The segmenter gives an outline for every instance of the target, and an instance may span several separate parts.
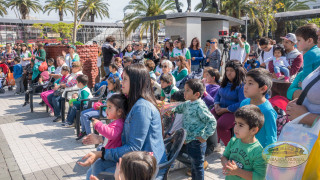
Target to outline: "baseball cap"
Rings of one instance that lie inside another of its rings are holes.
[[[288,33],[285,37],[281,37],[281,39],[284,39],[289,40],[294,43],[297,43],[297,40],[295,34],[292,33]]]
[[[69,48],[73,48],[76,52],[76,47],[74,45],[70,45]]]

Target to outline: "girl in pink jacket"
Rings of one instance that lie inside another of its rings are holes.
[[[112,120],[112,122],[108,124],[104,124],[100,121],[94,118],[92,118],[94,128],[103,136],[108,139],[108,143],[106,144],[105,149],[111,149],[119,147],[122,145],[121,139],[122,129],[123,131],[124,120],[126,116],[128,107],[127,102],[127,98],[122,94],[113,94],[107,101],[107,105],[106,110],[107,118]]]

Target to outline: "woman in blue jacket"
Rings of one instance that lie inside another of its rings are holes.
[[[96,176],[103,171],[114,172],[116,167],[116,164],[122,156],[128,152],[135,151],[142,151],[153,152],[153,155],[156,159],[158,164],[163,163],[167,160],[162,134],[162,128],[160,114],[156,104],[156,100],[153,93],[150,76],[148,71],[142,64],[135,64],[125,68],[123,72],[122,91],[128,98],[128,109],[129,113],[125,120],[122,135],[122,146],[114,149],[107,149],[100,151],[94,151],[88,154],[83,158],[87,160],[83,163],[79,161],[79,165],[84,166],[92,165],[87,174],[87,179],[89,179],[91,174]],[[96,135],[91,135],[84,139],[84,144],[92,144],[97,142],[101,142],[102,138],[100,138]],[[164,173],[163,169],[158,174],[157,179],[162,177]]]
[[[189,49],[191,56],[191,71],[195,71],[199,69],[200,67],[200,62],[202,62],[204,57],[202,49],[200,47],[200,42],[198,38],[196,37],[192,39]]]

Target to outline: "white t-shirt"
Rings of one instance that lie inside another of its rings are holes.
[[[268,65],[270,61],[272,61],[274,56],[273,55],[273,45],[270,50],[271,51],[266,52],[265,50],[264,53],[262,52],[264,54],[261,54],[260,58],[259,56],[259,60],[260,64],[265,63],[266,65],[266,69],[268,69]],[[263,55],[263,57],[261,56]]]
[[[191,59],[191,55],[189,50],[188,48],[184,48],[182,51],[182,49],[174,48],[170,56],[172,57],[183,56],[187,59]]]
[[[240,44],[231,43],[233,44],[231,44],[230,53],[230,60],[237,60],[241,62],[242,63],[244,58],[243,57],[245,52],[245,48],[241,48]]]
[[[63,66],[67,66],[67,64],[65,63],[61,66],[56,68],[54,74],[58,74],[61,75],[61,71]]]
[[[21,60],[21,66],[24,67],[29,64],[30,64],[30,60],[22,60],[22,58],[30,58],[31,56],[30,50],[29,52],[28,49],[25,53],[21,52],[20,56]]]
[[[125,52],[125,55],[123,56],[128,57],[132,57],[132,56],[134,52],[135,51],[130,51],[132,52]]]

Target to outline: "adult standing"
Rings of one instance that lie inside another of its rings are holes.
[[[232,40],[233,42],[231,43],[230,52],[230,60],[236,60],[240,62],[241,64],[243,61],[243,56],[245,51],[245,47],[243,42],[241,40],[241,33],[235,33],[233,32],[231,36],[232,36]]]
[[[296,76],[300,69],[303,63],[303,57],[301,53],[295,48],[295,43],[296,45],[297,41],[295,34],[291,33],[288,33],[285,37],[281,37],[283,46],[284,46],[286,53],[286,59],[291,67],[291,69],[289,69],[290,73],[290,82],[292,82]],[[273,73],[273,77],[276,77],[274,73],[274,68],[273,63],[271,60],[269,63],[269,69],[270,73]]]
[[[203,51],[200,46],[200,42],[198,38],[196,37],[192,39],[189,49],[191,56],[191,71],[195,71],[199,69],[200,67],[200,62],[202,62],[204,57],[203,52]]]
[[[143,49],[143,44],[141,41],[134,44],[134,52],[132,56],[133,60],[134,65],[135,63],[144,64],[143,59],[144,61],[144,57],[145,51]]]
[[[37,51],[36,53],[32,55],[33,60],[34,58],[34,62],[36,65],[39,61],[41,63],[45,61],[46,61],[46,51],[44,50],[44,46],[41,44],[39,44],[37,45],[38,49],[37,47]]]
[[[247,41],[247,39],[246,35],[242,34],[244,35],[241,35],[241,40],[244,44],[245,51],[244,51],[242,64],[244,65],[249,58],[250,51],[251,49],[250,45]]]
[[[13,72],[14,61],[13,61],[15,57],[19,57],[18,56],[15,50],[12,49],[12,44],[10,43],[6,43],[6,51],[2,54],[4,55],[2,55],[4,59],[6,64],[7,64],[10,69],[11,72]]]
[[[260,56],[259,58],[260,66],[263,67],[267,68],[268,69],[269,62],[273,60],[273,45],[271,44],[271,40],[268,38],[261,38],[259,42],[260,47],[262,51]]]
[[[22,72],[24,72],[22,78],[23,83],[24,85],[24,89],[27,90],[28,86],[28,79],[26,69],[27,67],[26,66],[30,64],[31,60],[31,55],[32,55],[30,51],[27,49],[27,45],[26,44],[22,44],[21,47],[22,47],[20,55],[21,61],[21,65],[24,71]]]
[[[150,52],[149,59],[153,61],[157,67],[158,63],[159,64],[161,57],[161,48],[160,44],[155,44],[153,51]]]
[[[69,52],[67,55],[65,51],[62,51],[63,57],[64,55],[65,63],[71,68],[73,62],[80,61],[80,57],[79,56],[76,52],[76,47],[73,45],[72,45],[68,47]]]
[[[118,54],[119,52],[113,45],[115,41],[115,37],[111,36],[109,36],[106,38],[106,42],[102,45],[103,61],[104,64],[103,64],[106,75],[108,75],[110,73],[109,66],[111,62],[114,55],[114,54]]]
[[[221,61],[221,52],[219,48],[218,50],[218,43],[217,39],[213,38],[212,40],[211,38],[210,45],[210,49],[208,49],[206,56],[207,60],[206,61],[209,65],[209,66],[214,68],[215,69],[219,70],[220,69]]]
[[[79,162],[79,165],[84,166],[91,166],[87,173],[87,180],[88,180],[92,174],[96,176],[103,171],[114,172],[116,168],[116,164],[123,155],[132,151],[143,151],[152,152],[157,161],[157,164],[164,163],[167,157],[166,156],[164,144],[162,136],[162,130],[161,119],[159,111],[157,108],[156,100],[152,92],[151,78],[150,78],[148,70],[141,64],[135,64],[125,68],[123,72],[122,91],[128,98],[128,110],[129,112],[125,120],[122,135],[122,146],[112,149],[102,149],[102,151],[93,151],[85,156],[86,162]],[[84,144],[91,144],[102,143],[102,138],[94,134],[89,134],[83,141]],[[165,171],[161,170],[158,174],[157,179],[161,179]]]

